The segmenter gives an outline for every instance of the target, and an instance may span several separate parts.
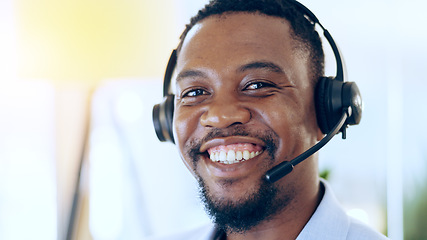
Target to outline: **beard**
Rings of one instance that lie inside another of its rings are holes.
[[[291,199],[292,194],[282,194],[285,192],[278,185],[267,182],[262,176],[258,182],[254,182],[254,186],[252,191],[247,193],[239,199],[227,199],[216,196],[210,190],[204,179],[197,173],[197,164],[200,159],[198,149],[200,150],[201,142],[206,141],[216,137],[225,137],[231,135],[251,136],[262,140],[265,144],[265,150],[271,158],[264,163],[266,169],[271,168],[274,162],[274,156],[277,149],[277,135],[272,131],[264,131],[260,133],[251,133],[240,127],[236,127],[231,131],[226,132],[217,130],[210,133],[200,142],[192,142],[189,147],[189,156],[193,162],[194,173],[199,184],[199,194],[206,211],[218,228],[228,233],[243,233],[249,230],[263,222],[267,221],[279,213],[287,206]],[[234,180],[224,180],[221,187],[226,188],[234,183]],[[293,190],[287,190],[288,192]]]
[[[204,205],[205,209],[218,228],[228,233],[243,233],[262,223],[267,221],[277,214],[288,205],[290,199],[287,195],[281,198],[279,196],[280,191],[276,185],[269,183],[263,179],[260,179],[257,190],[247,194],[243,197],[234,201],[216,197],[209,190],[209,188],[201,178],[198,179],[200,187],[200,197]]]

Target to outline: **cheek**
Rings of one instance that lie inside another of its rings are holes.
[[[181,153],[185,153],[185,144],[189,141],[191,136],[193,135],[197,128],[199,124],[198,118],[195,114],[188,111],[184,111],[180,109],[176,109],[178,110],[174,112],[173,125],[173,127],[175,142],[179,149]]]
[[[280,155],[284,154],[287,158],[291,158],[315,144],[318,136],[317,126],[313,119],[316,119],[311,115],[315,116],[313,111],[310,111],[302,106],[300,108],[292,107],[288,107],[284,105],[280,107],[276,105],[276,109],[273,111],[265,109],[263,116],[263,118],[270,127],[279,137],[279,141],[278,152]],[[268,112],[270,114],[264,114]]]
[[[175,143],[178,147],[180,156],[185,165],[190,171],[194,176],[194,173],[191,159],[187,156],[188,148],[186,151],[185,147],[188,140],[191,134],[192,130],[192,126],[194,125],[194,121],[178,110],[174,112],[173,125],[173,131]]]

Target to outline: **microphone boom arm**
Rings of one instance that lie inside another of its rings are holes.
[[[346,128],[346,123],[347,118],[351,116],[351,107],[343,108],[343,112],[341,117],[338,122],[330,132],[320,141],[312,147],[307,150],[292,160],[283,162],[273,168],[266,173],[265,178],[268,182],[273,183],[280,179],[291,172],[295,166],[303,161],[310,156],[315,153],[328,143],[339,131],[342,128]]]

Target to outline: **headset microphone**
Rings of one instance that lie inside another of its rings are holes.
[[[342,115],[339,121],[333,129],[320,141],[312,147],[301,154],[292,160],[283,162],[278,165],[274,167],[266,173],[265,178],[268,182],[273,183],[290,173],[296,165],[300,163],[315,153],[327,144],[331,140],[333,136],[335,136],[344,125],[347,118],[351,116],[352,107],[348,107],[347,110],[343,109]],[[343,130],[343,138],[345,138],[345,130]]]

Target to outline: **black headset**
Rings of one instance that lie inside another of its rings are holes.
[[[315,93],[315,102],[317,121],[321,131],[325,134],[329,133],[336,125],[340,121],[343,111],[349,111],[348,116],[339,131],[343,133],[343,138],[345,138],[347,125],[355,125],[359,124],[362,114],[362,101],[360,93],[356,83],[352,82],[345,82],[344,75],[345,71],[341,55],[337,46],[329,32],[322,25],[314,14],[310,10],[300,3],[296,1],[292,1],[296,7],[302,11],[313,25],[318,24],[321,28],[326,39],[331,47],[335,57],[336,63],[336,77],[324,77],[320,78],[316,86]],[[173,130],[172,124],[174,108],[174,95],[169,92],[172,75],[177,59],[177,55],[176,50],[173,50],[168,63],[163,82],[163,95],[164,99],[161,103],[157,104],[153,107],[153,122],[158,139],[163,142],[168,141],[174,143]]]

